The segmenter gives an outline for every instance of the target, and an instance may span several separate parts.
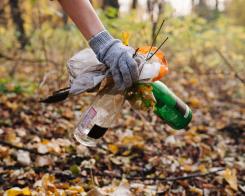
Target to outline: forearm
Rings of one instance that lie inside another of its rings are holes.
[[[100,32],[104,30],[104,27],[97,15],[91,4],[88,0],[59,0],[59,1],[62,6],[64,10],[71,18],[77,26],[85,38],[88,40],[93,36]]]

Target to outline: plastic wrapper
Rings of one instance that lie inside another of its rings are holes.
[[[113,81],[107,66],[103,64],[98,61],[95,54],[91,49],[88,48],[81,51],[76,54],[69,60],[67,65],[69,73],[70,80],[70,84],[69,95],[74,95],[79,94],[83,92],[94,91],[98,91],[102,89],[106,86],[111,84]],[[144,48],[140,48],[134,58],[139,64],[140,75],[138,83],[131,88],[127,90],[126,97],[133,107],[137,109],[145,110],[154,107],[155,100],[152,94],[151,87],[146,83],[157,80],[164,76],[168,71],[168,65],[163,54],[160,52],[156,53],[156,55],[148,61],[145,61],[149,47]],[[109,93],[117,93],[112,91]],[[152,49],[154,52],[155,48]]]

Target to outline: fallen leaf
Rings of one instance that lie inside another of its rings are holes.
[[[131,136],[127,136],[123,137],[121,142],[122,142],[123,145],[129,145],[141,147],[144,145],[144,141],[142,137],[141,136],[133,135]]]
[[[195,108],[197,108],[201,106],[201,103],[199,99],[195,97],[191,97],[189,100],[190,105]]]
[[[48,146],[44,144],[38,144],[37,151],[40,153],[44,154],[48,152]]]
[[[20,150],[17,152],[17,161],[22,164],[25,165],[30,165],[31,164],[30,153],[26,151]]]
[[[202,196],[203,195],[203,191],[200,189],[196,187],[190,187],[190,191],[193,193],[195,193],[199,196]]]
[[[13,102],[7,101],[5,104],[7,107],[14,111],[16,111],[18,108],[18,104],[15,102]]]
[[[53,161],[50,157],[46,156],[39,156],[36,158],[35,165],[38,167],[48,166],[52,165]]]
[[[129,184],[126,182],[122,182],[116,190],[112,195],[113,196],[130,196],[132,195],[129,189]]]
[[[207,169],[205,165],[203,164],[202,164],[198,166],[198,170],[203,174],[207,173],[208,170]]]
[[[31,192],[29,188],[30,187],[26,187],[22,189],[22,195],[26,196],[30,196],[31,194]]]
[[[238,189],[237,178],[236,174],[236,170],[234,169],[225,168],[227,169],[221,173],[222,175],[226,181],[230,186],[233,190],[237,191]]]
[[[111,144],[109,144],[108,147],[109,151],[113,153],[114,154],[116,154],[117,153],[119,149],[117,145]]]
[[[14,187],[6,191],[6,196],[17,196],[22,194],[22,190],[18,187]]]
[[[94,188],[88,192],[87,195],[88,196],[105,196],[105,194],[100,191],[96,188]]]
[[[81,186],[71,186],[71,188],[70,186],[68,190],[75,191],[78,193],[80,193],[85,192],[83,187]]]
[[[80,167],[76,165],[72,165],[70,168],[71,173],[74,175],[79,175],[80,171],[81,173]]]

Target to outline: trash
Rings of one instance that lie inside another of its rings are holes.
[[[103,136],[109,127],[113,126],[117,116],[120,112],[123,106],[124,100],[125,102],[125,97],[123,93],[122,94],[120,93],[116,94],[112,92],[111,87],[112,86],[109,86],[99,92],[92,104],[83,114],[83,115],[75,130],[74,135],[77,140],[82,144],[86,145],[87,146],[95,146],[96,144],[96,139],[98,139]]]
[[[157,102],[155,106],[154,113],[156,114],[168,124],[168,125],[177,130],[185,128],[188,125],[192,118],[192,113],[191,109],[166,86],[166,85],[159,81],[155,81],[157,82],[151,83],[151,84],[153,88],[153,92],[155,99],[156,97]]]
[[[126,98],[130,101],[132,105],[139,109],[146,110],[151,108],[153,109],[155,104],[155,100],[152,91],[152,87],[148,88],[149,83],[160,78],[168,72],[167,62],[166,61],[163,54],[161,52],[157,52],[155,57],[148,61],[145,61],[148,49],[148,47],[144,48],[137,49],[137,55],[134,57],[139,64],[140,75],[139,78],[139,83],[135,85],[130,89],[122,92],[117,92],[113,90],[113,82],[112,78],[108,77],[103,80],[101,85],[100,85],[98,94],[93,102],[89,107],[83,114],[81,119],[76,128],[74,134],[75,138],[82,144],[88,146],[95,146],[97,139],[101,138],[104,135],[108,128],[113,126],[118,115],[121,111]],[[68,67],[70,68],[70,73],[74,73],[71,78],[72,78],[73,82],[76,80],[73,76],[80,76],[80,78],[83,78],[82,69],[86,69],[83,67],[79,69],[78,63],[79,59],[76,58],[76,71],[74,68],[74,60],[69,61],[72,65],[68,63]],[[80,84],[73,88],[74,83],[72,83],[71,87],[72,93],[81,92],[84,88],[84,86],[80,87]],[[97,63],[97,59],[93,62],[92,66],[95,70],[96,65],[101,67],[102,65]],[[90,83],[89,89],[95,88],[98,80],[96,79],[94,86]],[[93,55],[91,50],[90,58],[90,63],[92,63]],[[89,55],[89,51],[87,49],[83,52],[87,55]],[[142,104],[138,104],[138,102],[144,102],[144,100],[148,103]],[[84,53],[80,52],[81,57],[85,57]],[[93,76],[97,78],[99,73],[96,72],[97,75]],[[92,72],[88,74],[92,77]],[[130,100],[130,96],[135,98],[131,99]],[[85,60],[81,60],[81,62],[85,62]],[[78,73],[77,73],[80,69],[79,74]]]
[[[130,88],[122,92],[113,91],[113,80],[108,68],[106,65],[100,63],[91,49],[84,49],[71,58],[68,62],[68,68],[70,76],[70,87],[57,91],[51,96],[44,100],[45,103],[52,103],[64,100],[70,96],[79,94],[85,92],[97,92],[97,95],[91,105],[84,111],[80,120],[74,132],[74,137],[82,144],[86,146],[96,146],[96,142],[106,133],[107,129],[113,126],[118,115],[121,111],[125,100],[128,100],[133,107],[138,110],[151,110],[173,128],[176,129],[181,129],[186,127],[192,118],[192,113],[189,107],[174,94],[168,87],[158,80],[159,80],[168,73],[168,64],[162,52],[158,48],[150,46],[137,49],[133,57],[138,62],[140,74],[139,81]]]

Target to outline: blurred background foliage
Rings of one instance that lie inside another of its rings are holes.
[[[179,76],[182,73],[195,74],[196,76],[206,74],[221,74],[223,80],[238,73],[244,76],[245,46],[245,16],[244,12],[245,0],[228,0],[224,1],[216,0],[191,0],[191,11],[183,15],[176,13],[170,1],[158,0],[151,0],[145,1],[145,7],[143,10],[141,0],[136,0],[128,1],[128,11],[120,12],[123,1],[109,0],[93,0],[92,2],[104,24],[115,37],[122,38],[122,32],[128,32],[130,35],[130,45],[136,48],[140,46],[150,45],[156,31],[158,22],[166,18],[166,24],[164,28],[164,32],[158,37],[156,45],[159,45],[164,38],[168,35],[169,39],[163,50],[166,53],[173,75],[177,69]],[[74,24],[70,21],[56,1],[44,1],[28,0],[24,1],[16,0],[1,0],[0,5],[0,68],[1,78],[8,78],[1,81],[0,92],[8,92],[8,85],[14,86],[5,81],[14,81],[18,88],[19,83],[28,81],[34,92],[36,87],[45,84],[51,88],[49,84],[52,83],[52,88],[58,88],[65,85],[66,77],[66,70],[65,65],[67,60],[76,52],[82,48],[87,47],[87,44]],[[236,95],[241,99],[243,85],[236,81]],[[229,61],[232,65],[232,70],[226,64],[217,52],[218,49]]]

